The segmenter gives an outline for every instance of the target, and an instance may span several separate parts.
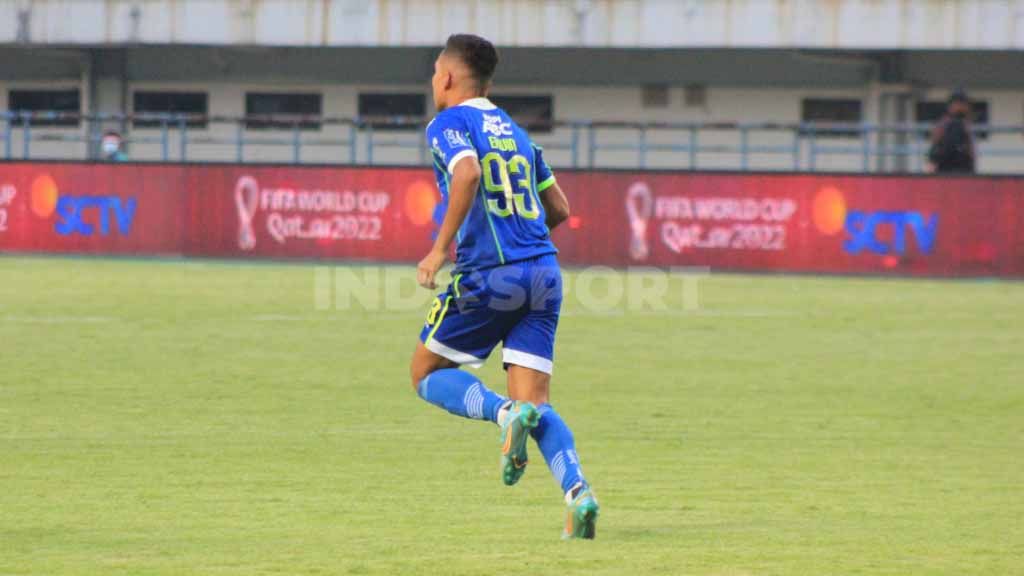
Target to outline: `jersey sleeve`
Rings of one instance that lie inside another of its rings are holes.
[[[534,152],[535,164],[535,171],[537,179],[537,193],[542,192],[554,184],[556,180],[552,170],[543,158],[543,149],[535,144],[531,144]]]
[[[471,142],[469,131],[463,118],[457,114],[439,114],[428,126],[426,132],[427,141],[435,160],[443,166],[448,173],[452,174],[455,166],[458,161],[468,156],[477,157],[477,153]]]

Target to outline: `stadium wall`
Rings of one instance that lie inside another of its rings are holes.
[[[667,105],[656,108],[644,107],[642,86],[535,86],[510,83],[496,91],[504,95],[551,95],[554,119],[644,122],[763,122],[796,123],[801,121],[801,101],[806,98],[856,98],[863,103],[865,121],[880,122],[876,89],[869,86],[839,89],[812,87],[761,88],[708,86],[704,105],[686,105],[683,86],[670,87]],[[323,116],[358,117],[358,96],[369,92],[426,94],[425,84],[343,84],[291,83],[286,86],[254,82],[173,82],[138,81],[125,86],[129,112],[134,91],[192,91],[208,93],[210,116],[244,117],[246,92],[311,92],[323,95]],[[77,128],[34,127],[30,158],[78,160],[89,157],[86,141],[88,126],[84,122]],[[192,161],[235,162],[237,126],[227,123],[213,123],[189,131],[188,159]],[[1018,125],[1024,122],[1024,90],[972,90],[972,97],[988,105],[990,124]],[[244,154],[246,162],[292,162],[291,130],[275,131],[246,131],[246,138],[278,141],[277,145],[247,144]],[[606,148],[596,154],[597,167],[622,168],[638,166],[638,152],[613,147],[638,142],[636,132],[603,130],[599,140]],[[1020,155],[986,155],[984,146],[1020,147],[1022,134],[995,134],[980,144],[979,172],[993,174],[1022,172]],[[403,140],[404,146],[374,148],[374,164],[420,164],[421,132],[412,130],[386,133],[383,138]],[[121,130],[128,139],[130,158],[142,161],[162,160],[159,128],[139,129],[113,122],[104,127]],[[816,171],[861,171],[862,163],[856,140],[822,138],[820,143],[853,148],[854,153],[822,155],[817,158]],[[571,129],[561,128],[547,134],[534,134],[539,143],[550,148],[550,160],[559,168],[573,165],[567,145],[572,138]],[[303,163],[348,163],[350,151],[345,146],[304,145],[302,152]],[[8,92],[13,89],[72,89],[81,86],[71,79],[60,81],[0,82],[0,110],[7,110]],[[646,158],[646,168],[663,169],[689,168],[687,153],[651,150]],[[790,154],[753,154],[748,163],[752,170],[791,170],[794,163]],[[733,169],[739,166],[736,153],[702,152],[697,160],[700,169]],[[120,112],[121,86],[99,83],[97,108],[104,112]],[[794,136],[786,132],[759,132],[751,135],[751,146],[789,146]],[[701,146],[737,146],[738,134],[730,131],[706,132],[701,135]],[[347,139],[347,127],[332,125],[302,135],[306,141]],[[688,137],[683,131],[652,131],[647,135],[649,144],[680,144]],[[921,100],[942,101],[949,95],[944,88],[920,91]],[[18,128],[12,132],[11,148],[16,158],[21,156],[24,133]],[[903,172],[921,166],[925,160],[923,148],[920,155],[907,159]],[[168,146],[177,160],[180,135],[172,129]],[[357,162],[369,163],[365,147],[356,149]],[[586,150],[579,150],[577,161],[586,162]]]
[[[827,1],[805,0],[536,0],[512,2],[501,0],[200,0],[1,0],[0,5],[0,42],[31,42],[63,45],[145,43],[225,45],[334,46],[433,46],[443,41],[447,29],[471,30],[492,37],[498,44],[516,46],[563,46],[570,45],[642,47],[709,46],[847,48],[954,48],[1017,49],[1024,47],[1024,34],[1017,23],[1024,18],[1024,0],[831,0]]]
[[[691,173],[686,172],[564,171],[559,177],[573,204],[574,217],[554,234],[564,263],[574,265],[647,266],[698,266],[726,270],[948,276],[991,276],[1024,277],[1024,178],[871,177],[850,175]],[[110,165],[66,163],[0,163],[0,252],[15,252],[415,262],[429,247],[439,213],[432,173],[422,169],[340,168],[224,165]]]

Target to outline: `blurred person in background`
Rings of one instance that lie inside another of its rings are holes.
[[[123,162],[128,161],[128,157],[123,148],[123,139],[119,133],[111,130],[104,133],[101,140],[102,160],[108,162]]]
[[[951,93],[946,113],[931,131],[931,146],[928,153],[928,159],[935,173],[975,173],[975,147],[970,125],[971,105],[965,90],[958,88]]]

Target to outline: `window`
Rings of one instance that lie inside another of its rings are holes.
[[[426,98],[424,94],[418,93],[364,93],[359,95],[358,102],[358,113],[361,119],[369,122],[374,129],[383,130],[408,130],[414,127],[397,125],[394,123],[419,123],[424,120],[426,113]]]
[[[523,128],[534,133],[550,133],[553,128],[553,100],[551,95],[536,95],[520,96],[494,96],[490,98],[493,103],[504,110]]]
[[[669,106],[670,96],[669,86],[665,85],[647,85],[642,88],[642,107],[645,109],[667,108]]]
[[[208,98],[206,93],[198,92],[134,92],[133,97],[133,109],[136,114],[149,113],[184,114],[203,116],[203,119],[192,119],[187,121],[187,127],[204,129],[208,126],[205,117],[208,112]],[[157,120],[135,120],[132,125],[136,128],[150,128],[159,127],[163,124]]]
[[[262,130],[293,129],[294,123],[286,117],[316,117],[317,120],[304,120],[298,124],[300,129],[315,131],[320,130],[321,124],[318,120],[322,112],[322,95],[317,93],[246,93],[246,116],[265,116],[269,115],[285,117],[285,119],[266,120],[262,119],[247,120],[246,128],[252,130]]]
[[[72,114],[80,114],[80,92],[76,89],[71,90],[10,90],[8,96],[8,109],[12,111],[35,112],[58,112]],[[32,119],[31,126],[79,127],[79,118],[63,118],[61,119]]]
[[[915,110],[915,122],[925,124],[933,124],[943,117],[948,107],[948,103],[943,101],[921,101],[916,103]],[[989,109],[988,102],[980,101],[971,101],[972,113],[972,122],[976,124],[988,124],[989,120]],[[987,140],[989,135],[988,131],[982,130],[976,130],[973,135],[979,140]],[[930,133],[926,131],[921,134],[926,138],[930,137]]]
[[[860,100],[852,99],[812,99],[802,99],[801,114],[801,122],[812,123],[816,122],[823,123],[860,123],[862,119],[862,104]],[[822,128],[813,131],[818,136],[849,138],[858,138],[860,133],[856,130],[838,128]]]
[[[684,92],[684,99],[686,107],[694,107],[703,108],[707,107],[707,86],[698,84],[693,84],[685,87]]]

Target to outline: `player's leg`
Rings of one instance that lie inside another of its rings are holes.
[[[439,370],[457,368],[459,364],[432,352],[425,347],[422,342],[418,342],[413,354],[410,364],[410,373],[413,391],[418,391],[419,385],[427,376]]]
[[[507,399],[493,392],[471,373],[457,368],[458,364],[427,349],[423,343],[419,343],[414,351],[410,369],[413,388],[422,399],[453,414],[467,418],[497,422],[499,409],[508,403]]]
[[[508,374],[508,394],[514,401],[509,415],[520,415],[521,424],[510,418],[508,422],[499,420],[502,430],[502,474],[505,484],[514,485],[526,471],[528,436],[533,435],[540,420],[539,407],[547,402],[547,388],[552,365],[554,339],[562,297],[561,275],[555,259],[553,256],[524,263],[525,274],[518,284],[529,297],[522,305],[522,314],[503,340],[503,361]]]
[[[537,406],[548,403],[549,398],[550,374],[545,372],[510,363],[507,367],[507,386],[509,398],[515,400],[529,402]]]
[[[504,483],[509,486],[516,484],[525,472],[528,463],[527,444],[532,433],[539,423],[540,413],[535,403],[526,398],[513,398],[510,393],[511,403],[503,408],[499,415],[497,422],[501,428],[502,454],[501,458],[502,478]]]
[[[576,450],[574,436],[565,422],[549,402],[550,374],[535,369],[513,364],[508,366],[508,379],[509,397],[515,400],[535,403],[540,413],[538,424],[531,432],[553,475],[564,493],[568,509],[564,538],[594,538],[599,506],[583,474]]]
[[[488,310],[478,305],[479,284],[473,282],[459,283],[458,276],[454,283],[434,300],[410,364],[410,374],[414,390],[426,401],[461,417],[496,422],[501,408],[508,401],[489,389],[471,373],[457,368],[461,364],[479,367],[500,339],[500,333],[495,332]]]
[[[531,284],[531,310],[509,333],[504,341],[503,358],[508,371],[508,394],[514,401],[535,404],[540,413],[537,426],[530,431],[563,492],[569,509],[564,537],[594,538],[598,506],[581,469],[572,432],[549,401],[550,380],[553,366],[554,339],[560,311],[562,289],[561,276],[553,257],[547,262],[541,262],[533,273],[534,279]]]

